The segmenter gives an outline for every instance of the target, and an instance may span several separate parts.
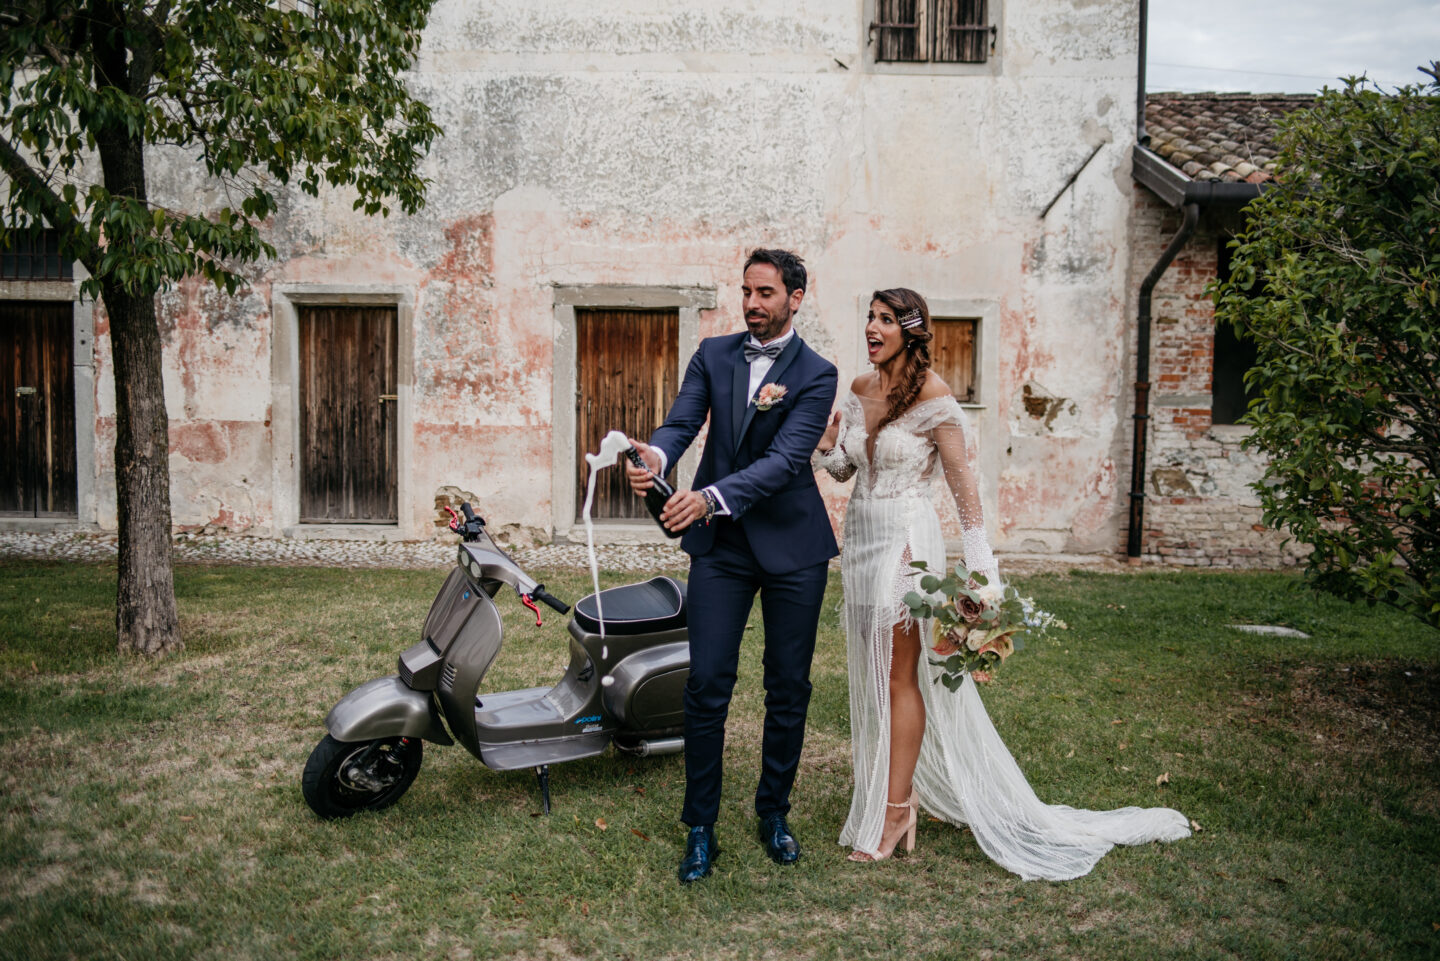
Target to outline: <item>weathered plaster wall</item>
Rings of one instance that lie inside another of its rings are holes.
[[[177,523],[274,532],[282,529],[271,382],[275,332],[274,285],[386,285],[414,292],[406,502],[401,505],[401,533],[420,537],[432,530],[433,492],[449,484],[475,493],[492,517],[544,538],[555,514],[549,496],[556,285],[701,286],[716,290],[718,309],[700,313],[701,336],[739,330],[739,269],[748,247],[767,243],[796,249],[811,267],[812,286],[797,322],[803,336],[841,368],[842,384],[861,371],[861,321],[869,290],[905,284],[935,299],[989,305],[988,356],[976,415],[993,537],[1011,551],[1111,551],[1123,520],[1128,306],[1131,286],[1129,144],[1134,127],[1137,11],[1123,0],[994,3],[999,32],[992,62],[972,67],[894,70],[869,63],[863,0],[814,0],[775,8],[729,0],[654,5],[633,0],[517,0],[479,5],[449,0],[436,6],[413,84],[446,132],[426,160],[430,205],[418,216],[371,220],[354,214],[346,196],[291,197],[272,225],[278,261],[258,267],[253,288],[233,301],[187,285],[164,299]],[[153,184],[157,200],[203,195],[192,164],[174,163]],[[102,449],[113,441],[111,385],[100,384]],[[838,511],[845,493],[826,485]]]
[[[1151,417],[1146,469],[1146,518],[1142,549],[1147,559],[1188,566],[1271,567],[1295,564],[1303,555],[1303,548],[1285,544],[1283,535],[1262,527],[1259,500],[1251,486],[1263,477],[1264,459],[1241,446],[1249,427],[1211,424],[1211,398],[1214,349],[1214,309],[1205,287],[1216,275],[1219,246],[1234,225],[1207,211],[1197,230],[1158,283],[1152,297]],[[1180,227],[1180,214],[1137,185],[1135,203],[1134,275],[1142,278]]]

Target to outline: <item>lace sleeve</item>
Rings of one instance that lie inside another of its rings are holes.
[[[817,450],[811,457],[812,468],[818,471],[822,469],[826,471],[836,480],[842,482],[848,480],[856,471],[857,467],[848,457],[845,450],[838,442],[835,447],[823,453]]]
[[[969,430],[965,413],[952,398],[927,420],[928,434],[937,449],[947,485],[955,502],[961,523],[964,558],[967,568],[985,574],[992,584],[997,583],[998,567],[987,538],[981,499],[973,431]]]
[[[837,481],[844,482],[854,475],[857,469],[857,462],[847,451],[846,442],[850,433],[849,424],[850,412],[842,405],[840,427],[834,447],[824,452],[817,450],[811,456],[812,469],[817,471],[822,469],[826,471]]]

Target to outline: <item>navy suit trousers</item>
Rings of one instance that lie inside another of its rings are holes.
[[[757,590],[760,595],[764,634],[764,686],[766,690],[761,773],[755,801],[757,815],[788,814],[789,799],[803,745],[805,721],[811,690],[809,675],[829,564],[823,562],[779,576],[762,572],[740,525],[719,516],[713,550],[692,559],[688,584],[690,671],[684,694],[686,793],[681,819],[687,826],[711,825],[717,820],[721,794],[725,723],[737,674],[740,645]]]

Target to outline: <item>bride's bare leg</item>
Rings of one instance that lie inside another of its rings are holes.
[[[890,709],[890,735],[887,802],[880,846],[877,857],[861,851],[852,852],[849,860],[870,861],[887,858],[908,833],[907,850],[913,839],[914,812],[909,802],[913,792],[913,777],[925,728],[925,714],[918,676],[920,637],[917,625],[913,621],[896,626],[892,631],[892,651],[889,685]]]
[[[887,801],[892,804],[905,804],[911,796],[913,776],[919,754],[926,721],[923,700],[919,687],[918,666],[921,651],[918,626],[911,620],[895,626],[892,635],[892,652],[889,691],[891,713],[888,791]],[[908,812],[890,806],[887,810],[887,823],[900,823],[908,818]]]

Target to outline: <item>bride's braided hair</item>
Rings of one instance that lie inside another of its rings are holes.
[[[913,311],[918,311],[922,323],[901,329],[904,357],[900,380],[888,395],[890,406],[875,428],[877,434],[886,425],[896,420],[913,405],[921,392],[931,365],[930,343],[933,338],[932,326],[928,305],[920,294],[906,287],[874,291],[871,302],[880,301],[890,308],[898,319]]]

